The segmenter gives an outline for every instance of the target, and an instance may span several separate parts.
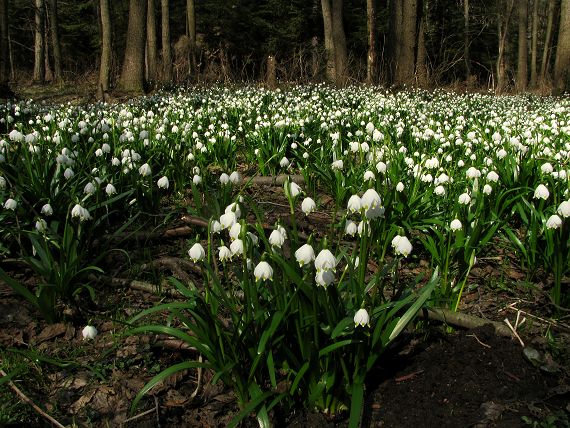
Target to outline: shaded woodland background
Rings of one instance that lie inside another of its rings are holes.
[[[69,0],[0,0],[0,90],[5,96],[15,84],[60,84],[66,82],[89,82],[96,88],[100,99],[111,91],[139,94],[160,87],[184,83],[264,82],[271,86],[281,82],[305,83],[326,81],[340,85],[363,82],[400,87],[404,85],[430,88],[451,85],[466,89],[491,89],[497,93],[533,90],[543,93],[561,94],[570,88],[570,0],[190,0]]]

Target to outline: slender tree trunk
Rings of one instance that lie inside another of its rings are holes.
[[[45,83],[45,71],[44,48],[44,25],[45,13],[43,0],[35,0],[35,25],[34,62],[33,81],[36,83]]]
[[[152,82],[156,82],[157,78],[157,66],[158,62],[157,40],[156,17],[155,10],[155,0],[147,0],[147,33],[146,56],[146,61],[147,81]]]
[[[59,83],[63,80],[62,58],[61,53],[61,48],[59,32],[59,28],[58,7],[57,0],[48,0],[49,13],[50,17],[50,25],[52,48],[53,56],[54,76],[54,80]]]
[[[368,40],[367,70],[367,84],[374,84],[377,79],[377,51],[376,46],[377,42],[377,27],[376,23],[377,13],[376,0],[367,0],[367,18]]]
[[[517,68],[516,87],[517,91],[522,92],[526,90],[528,81],[528,45],[527,38],[528,16],[528,0],[518,0],[518,57]]]
[[[0,98],[7,97],[11,94],[9,87],[9,82],[10,78],[9,73],[9,44],[8,9],[8,0],[0,0]]]
[[[463,5],[464,27],[464,35],[463,33],[464,41],[464,53],[465,73],[465,77],[466,83],[470,81],[471,72],[470,55],[470,39],[469,32],[470,28],[469,7],[469,0],[463,0]]]
[[[425,15],[423,12],[422,2],[419,2],[420,8],[418,12],[421,16],[418,27],[417,46],[416,71],[416,75],[417,83],[419,87],[426,87],[428,83],[427,57],[427,53],[425,43]]]
[[[397,61],[395,84],[406,84],[410,85],[414,82],[415,66],[415,58],[417,38],[416,34],[417,18],[417,0],[402,0],[402,25],[400,30],[402,34]]]
[[[146,10],[147,4],[146,0],[130,0],[129,5],[129,15],[127,33],[128,34],[121,74],[119,85],[123,91],[135,94],[139,94],[144,92],[144,55],[146,35],[145,29],[146,27]]]
[[[99,75],[98,94],[99,99],[103,99],[106,92],[108,92],[110,84],[110,75],[112,54],[111,39],[111,22],[109,6],[109,0],[100,0],[101,32],[101,54]]]
[[[499,2],[499,10],[497,14],[498,30],[498,53],[496,69],[497,67],[497,76],[496,93],[502,93],[507,85],[506,78],[506,52],[505,54],[509,22],[514,5],[514,0],[507,0],[506,10],[503,6],[502,2]]]
[[[548,10],[547,25],[545,34],[545,38],[541,64],[540,77],[541,82],[545,82],[548,74],[550,59],[550,48],[554,18],[555,6],[555,0],[548,0]]]
[[[558,36],[558,40],[554,68],[554,88],[553,93],[560,96],[563,92],[570,91],[570,28],[569,24],[570,20],[570,0],[561,0],[560,21]]]
[[[172,81],[172,76],[173,72],[171,51],[170,40],[170,27],[169,4],[169,0],[161,0],[161,12],[162,34],[162,53],[163,75],[163,80],[167,82]]]
[[[537,55],[538,33],[538,0],[533,0],[532,23],[531,49],[530,79],[530,86],[533,88],[537,86]]]
[[[332,24],[335,65],[335,81],[337,85],[344,85],[347,80],[347,68],[348,60],[346,39],[343,22],[343,0],[332,0]]]
[[[50,24],[48,13],[47,6],[44,2],[45,15],[44,20],[44,63],[45,61],[44,70],[45,68],[44,78],[46,82],[52,82],[54,79],[50,61],[51,57],[50,53],[49,34],[49,22]]]
[[[389,47],[390,53],[389,55],[390,83],[397,83],[399,70],[401,66],[399,62],[402,48],[403,33],[402,29],[403,21],[403,2],[400,0],[390,0],[389,7],[389,13],[390,17],[389,24]]]
[[[189,38],[190,50],[190,67],[189,74],[194,76],[197,72],[196,45],[196,30],[195,7],[194,0],[187,0],[186,14],[187,20],[187,34]]]
[[[335,52],[333,38],[333,26],[332,13],[331,0],[321,0],[324,30],[325,53],[326,59],[326,77],[328,81],[335,81],[336,75],[335,68],[336,70],[335,61]]]

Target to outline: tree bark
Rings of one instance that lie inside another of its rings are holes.
[[[189,73],[191,76],[197,74],[196,44],[196,28],[195,11],[195,7],[194,0],[187,0],[186,14],[187,22],[187,34],[189,38],[190,50],[190,68]]]
[[[401,0],[390,0],[389,7],[389,13],[390,17],[389,22],[389,68],[390,74],[389,81],[396,84],[398,71],[400,66],[399,65],[400,52],[402,48],[402,34],[403,4]]]
[[[347,80],[347,50],[346,39],[343,22],[343,0],[332,0],[332,32],[334,50],[335,66],[335,81],[337,85],[344,85]]]
[[[526,90],[528,81],[528,45],[527,38],[528,16],[528,0],[518,0],[518,56],[517,69],[516,88],[518,92],[522,92]]]
[[[469,8],[469,0],[463,0],[464,29],[464,52],[465,74],[465,78],[466,82],[470,81],[471,72],[470,55],[470,42],[469,31],[470,27]]]
[[[172,76],[173,72],[171,51],[170,40],[170,27],[169,4],[169,0],[161,0],[162,45],[162,53],[163,75],[163,81],[168,82],[172,81]]]
[[[377,13],[376,0],[367,0],[367,19],[368,41],[367,68],[367,78],[366,80],[368,84],[374,84],[377,80],[377,51],[376,47],[377,33],[377,24],[376,26]]]
[[[427,57],[427,53],[425,43],[425,17],[421,8],[420,10],[421,16],[418,28],[417,52],[416,65],[416,75],[417,83],[419,87],[426,87],[428,83]]]
[[[8,98],[11,93],[9,86],[10,75],[9,74],[9,35],[8,12],[8,0],[0,0],[0,98]]]
[[[127,33],[128,34],[121,74],[119,84],[120,90],[135,94],[139,94],[144,92],[144,55],[146,35],[145,29],[146,27],[146,8],[147,4],[146,0],[130,0],[129,5],[129,13]]]
[[[110,82],[110,75],[112,55],[111,36],[111,22],[109,6],[109,0],[100,0],[101,32],[101,53],[98,88],[98,98],[103,99],[105,93],[109,90]]]
[[[147,32],[146,55],[146,71],[147,81],[154,82],[157,80],[157,65],[158,63],[157,44],[156,16],[155,11],[155,0],[147,0]]]
[[[545,38],[541,64],[540,77],[541,82],[545,83],[548,74],[550,59],[550,45],[552,36],[552,32],[554,20],[555,4],[554,0],[548,0],[548,10],[547,25],[545,34]]]
[[[416,34],[417,18],[417,0],[401,0],[402,24],[400,28],[401,35],[399,47],[396,48],[399,54],[395,59],[396,63],[396,70],[394,83],[398,85],[405,84],[409,85],[413,84],[415,71],[415,58],[417,38]]]
[[[561,95],[563,92],[570,91],[570,28],[568,24],[570,21],[570,0],[562,0],[561,3],[559,32],[558,33],[558,40],[554,68],[554,84],[553,95]]]
[[[506,10],[500,1],[499,4],[499,9],[497,13],[498,33],[498,54],[496,66],[497,72],[497,76],[496,93],[502,93],[506,86],[506,54],[505,54],[508,29],[510,18],[514,5],[514,0],[507,0]]]
[[[44,0],[35,0],[35,32],[34,55],[34,60],[33,83],[45,83],[45,70],[44,47],[44,21],[45,17]]]
[[[335,81],[336,76],[335,67],[335,55],[333,37],[333,28],[332,13],[331,0],[321,0],[322,13],[323,17],[324,34],[326,65],[326,77],[328,81]]]
[[[58,7],[57,0],[48,0],[48,4],[50,19],[50,25],[52,48],[53,57],[54,77],[55,82],[60,83],[63,79],[62,59],[61,52],[61,46],[59,32],[59,28]]]
[[[537,87],[537,55],[538,33],[538,0],[533,0],[532,25],[531,52],[530,75],[530,84],[531,88]]]

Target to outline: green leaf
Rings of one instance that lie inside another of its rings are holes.
[[[331,337],[331,339],[334,339],[339,336],[342,335],[351,334],[352,330],[347,331],[347,327],[348,327],[353,324],[354,320],[350,317],[346,317],[339,322],[332,332]]]
[[[13,279],[9,276],[7,274],[1,267],[0,270],[0,278],[7,284],[15,291],[23,297],[35,307],[40,309],[38,298],[23,285]]]
[[[228,425],[228,428],[233,428],[237,426],[241,421],[243,419],[256,409],[258,406],[273,394],[270,390],[253,399],[232,419]]]
[[[279,325],[283,319],[284,315],[282,311],[277,311],[273,316],[271,323],[269,328],[263,332],[261,338],[257,351],[258,354],[262,354],[265,350],[266,342],[272,337],[276,330]]]
[[[319,351],[319,357],[322,357],[334,351],[339,348],[349,345],[353,343],[357,343],[358,342],[352,339],[348,339],[338,342],[337,342],[327,346]]]
[[[298,386],[298,385],[306,371],[308,370],[309,366],[309,361],[306,361],[301,368],[295,377],[295,378],[291,386],[289,393],[292,395],[294,394]]]
[[[359,381],[353,383],[349,421],[349,428],[358,428],[360,425],[363,404],[364,390],[364,384]]]

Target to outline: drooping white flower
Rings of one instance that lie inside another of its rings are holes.
[[[235,239],[230,245],[230,249],[232,253],[232,255],[242,255],[244,252],[244,244],[242,240],[240,239]]]
[[[53,213],[53,209],[49,203],[47,203],[43,205],[41,209],[41,213],[47,216],[51,216]]]
[[[485,195],[487,195],[491,194],[493,189],[492,188],[489,184],[485,184],[482,190]]]
[[[230,175],[229,177],[229,181],[233,184],[240,184],[242,180],[241,174],[237,171],[233,171]]]
[[[97,336],[98,332],[96,328],[93,326],[87,325],[82,331],[82,335],[84,340],[89,340],[93,339]]]
[[[342,170],[344,166],[343,161],[344,160],[340,159],[333,162],[332,161],[331,167],[333,170],[337,170],[338,171]]]
[[[366,190],[361,199],[361,203],[362,207],[366,209],[375,208],[378,206],[381,206],[381,199],[377,192],[373,189],[371,188]]]
[[[278,230],[277,229],[272,231],[270,235],[268,240],[271,245],[276,247],[280,249],[285,241],[285,238],[282,233]]]
[[[316,282],[318,286],[326,287],[334,281],[334,274],[332,271],[328,270],[322,270],[317,272],[315,276],[315,282]]]
[[[369,325],[370,320],[369,315],[366,309],[360,308],[355,314],[353,319],[355,324],[355,327],[359,326],[364,327]]]
[[[11,198],[10,198],[6,200],[4,204],[4,208],[7,209],[14,211],[17,207],[18,204],[17,201]]]
[[[369,170],[367,170],[364,174],[363,178],[365,182],[368,181],[375,181],[375,176],[373,172]]]
[[[349,213],[353,213],[361,211],[362,205],[361,199],[356,193],[349,198],[347,205],[347,209]]]
[[[91,182],[90,182],[86,184],[84,188],[84,193],[87,194],[93,194],[96,192],[96,188],[94,184]]]
[[[211,233],[215,234],[220,232],[222,229],[221,223],[217,220],[213,220],[210,227]]]
[[[301,208],[303,212],[307,215],[311,213],[316,210],[316,205],[315,201],[311,198],[310,197],[306,197],[303,201],[301,205]]]
[[[357,224],[353,221],[351,220],[347,220],[345,226],[345,232],[347,235],[354,236],[357,232],[358,228]]]
[[[6,187],[6,179],[4,177],[0,176],[0,189],[5,189]]]
[[[474,167],[469,167],[466,172],[466,177],[471,179],[478,178],[481,176],[481,171]]]
[[[230,212],[234,212],[237,220],[238,219],[241,217],[241,210],[239,205],[237,202],[233,202],[227,206],[224,211],[226,213]]]
[[[440,185],[439,185],[434,188],[434,192],[437,196],[441,196],[445,195],[446,192],[444,186]]]
[[[564,218],[566,218],[570,217],[570,200],[566,200],[566,201],[561,202],[557,210],[558,214]]]
[[[222,185],[224,185],[228,184],[229,180],[229,175],[225,172],[221,174],[219,180]]]
[[[545,173],[546,174],[552,173],[554,169],[552,165],[548,162],[547,162],[542,165],[541,166],[541,172]]]
[[[545,185],[541,184],[539,184],[535,190],[534,194],[534,198],[536,199],[540,199],[547,200],[550,194],[548,189]]]
[[[491,182],[497,182],[499,179],[499,175],[494,171],[490,171],[487,175],[487,180]]]
[[[203,247],[200,243],[196,243],[188,250],[188,254],[191,259],[195,262],[202,260],[205,256],[205,250]]]
[[[376,165],[376,169],[378,173],[382,174],[386,172],[387,168],[387,166],[385,162],[379,161]]]
[[[393,239],[391,243],[393,248],[396,255],[402,255],[406,257],[411,253],[412,249],[412,245],[409,240],[406,236],[397,235]]]
[[[232,240],[238,239],[240,235],[241,231],[241,225],[238,221],[231,226],[229,231],[229,235]]]
[[[336,260],[334,256],[331,251],[327,249],[322,249],[319,253],[315,259],[315,267],[317,271],[324,270],[334,270],[336,266]]]
[[[299,248],[295,252],[295,257],[300,266],[310,263],[315,260],[315,254],[313,249],[310,244],[305,244]]]
[[[196,174],[196,175],[193,176],[193,184],[197,186],[198,185],[202,183],[202,178],[201,176]]]
[[[257,264],[257,265],[254,270],[254,275],[257,281],[258,280],[272,280],[273,272],[273,270],[271,266],[267,262],[263,261],[262,261]]]
[[[287,168],[290,164],[290,162],[287,157],[283,157],[280,161],[279,163],[282,168]]]
[[[168,189],[169,187],[169,181],[167,177],[166,176],[162,176],[157,182],[158,187],[161,188]]]
[[[285,195],[288,197],[294,198],[300,194],[301,193],[301,189],[299,185],[294,182],[291,182],[287,181],[284,183],[284,187]]]
[[[47,222],[43,219],[38,219],[35,224],[35,227],[38,232],[42,233],[46,232],[47,228]]]
[[[149,176],[151,173],[151,169],[147,162],[139,168],[139,174],[144,177],[145,176]]]
[[[87,209],[78,204],[76,204],[73,208],[71,214],[72,217],[79,217],[80,221],[88,220],[91,219],[91,215]]]
[[[556,214],[554,214],[549,217],[546,223],[546,228],[549,229],[556,229],[561,227],[563,223],[563,220]]]
[[[462,228],[462,224],[460,220],[459,219],[455,219],[451,221],[450,225],[450,229],[453,231],[461,230]]]
[[[235,212],[231,211],[230,211],[221,215],[219,220],[222,229],[228,229],[234,225],[232,224],[235,224],[237,220]]]
[[[404,189],[404,184],[402,182],[398,182],[398,184],[396,186],[396,191],[398,192],[402,192]]]
[[[231,251],[227,246],[223,245],[219,247],[218,248],[218,257],[221,262],[225,262],[227,260],[231,259],[232,255]]]
[[[470,203],[471,199],[470,195],[467,193],[463,193],[458,197],[458,201],[460,204],[467,205]]]
[[[70,179],[74,176],[74,171],[70,168],[66,168],[66,170],[64,172],[64,177],[69,180]]]
[[[105,190],[106,194],[110,196],[117,193],[117,191],[114,185],[110,183],[109,182],[106,186]]]

